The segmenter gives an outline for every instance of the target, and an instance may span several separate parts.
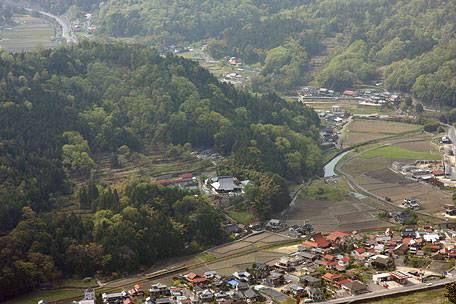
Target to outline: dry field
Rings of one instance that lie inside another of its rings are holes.
[[[413,130],[419,129],[419,125],[408,124],[404,123],[387,121],[377,120],[354,120],[349,126],[349,130],[355,132],[381,133],[388,134],[395,134]]]
[[[367,172],[364,174],[370,178],[369,182],[362,185],[371,192],[382,197],[390,197],[393,203],[400,205],[405,197],[415,197],[424,210],[418,212],[424,212],[428,211],[432,214],[443,212],[442,206],[445,204],[451,204],[452,202],[451,194],[430,186],[406,179],[398,175],[387,168]]]
[[[223,256],[235,254],[243,251],[257,248],[260,246],[286,240],[290,240],[285,236],[265,231],[265,232],[248,237],[238,242],[226,245],[224,245],[209,251],[212,254],[217,257],[221,257]]]
[[[389,169],[393,161],[399,161],[407,163],[413,162],[417,159],[391,158],[387,158],[380,156],[369,158],[357,157],[348,162],[343,168],[344,171],[353,176],[358,183],[367,190],[381,197],[389,197],[395,204],[400,205],[405,197],[411,197],[416,198],[422,207],[421,213],[426,213],[428,210],[430,214],[439,215],[442,211],[442,207],[445,203],[452,203],[451,194],[425,184],[420,183],[407,179],[401,175],[395,173]],[[433,151],[435,148],[427,141],[422,141],[410,142],[391,145],[400,149],[409,150],[411,154],[415,153]]]
[[[391,223],[379,220],[373,216],[378,212],[377,209],[353,197],[351,197],[338,201],[308,200],[295,200],[296,207],[287,214],[286,221],[289,226],[296,224],[302,224],[304,220],[309,220],[313,226],[314,231],[326,233],[338,230],[350,232],[354,230],[360,230],[364,231],[373,230],[377,230],[386,227],[392,227]]]
[[[429,141],[417,141],[413,142],[399,143],[392,145],[403,149],[405,149],[413,151],[429,151],[430,149],[434,150],[435,149],[434,147],[430,145]]]
[[[397,134],[405,132],[414,130],[418,130],[420,127],[416,125],[397,122],[386,121],[376,120],[355,120],[347,126],[343,141],[344,146],[349,146],[363,142],[388,137]]]

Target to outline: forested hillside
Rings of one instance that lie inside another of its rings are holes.
[[[263,73],[251,83],[251,88],[258,90],[273,89],[285,91],[312,81],[312,58],[324,52],[324,42],[328,39],[335,39],[339,46],[349,45],[348,49],[342,49],[336,57],[328,59],[325,69],[315,76],[320,85],[339,90],[361,83],[367,83],[384,79],[387,89],[407,91],[426,102],[435,102],[452,106],[455,102],[455,85],[454,53],[456,9],[454,1],[399,0],[391,1],[387,0],[291,1],[262,1],[248,0],[226,1],[182,1],[110,0],[100,9],[101,29],[107,36],[124,37],[135,37],[143,42],[157,46],[165,46],[172,43],[187,43],[211,38],[208,48],[209,53],[216,58],[235,55],[248,64],[259,62],[263,67]]]
[[[42,50],[18,54],[0,53],[0,235],[0,259],[2,263],[0,273],[0,299],[18,294],[65,274],[91,275],[99,269],[106,272],[132,270],[141,265],[150,265],[157,259],[195,251],[224,240],[220,214],[203,198],[194,198],[190,193],[132,180],[108,188],[90,183],[79,191],[79,208],[94,212],[90,217],[82,217],[55,209],[57,200],[73,191],[66,178],[66,172],[88,177],[94,165],[93,152],[115,153],[119,148],[140,151],[156,144],[167,144],[211,148],[228,157],[218,171],[253,179],[256,183],[250,202],[250,210],[262,219],[281,209],[289,204],[288,187],[283,177],[296,179],[320,172],[322,162],[318,142],[319,117],[312,111],[296,103],[289,103],[272,94],[254,95],[220,83],[207,71],[199,67],[197,63],[175,56],[162,57],[150,47],[83,41],[79,44],[52,50]]]

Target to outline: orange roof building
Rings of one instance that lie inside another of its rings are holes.
[[[330,246],[330,242],[320,233],[318,233],[311,235],[311,236],[308,240],[303,242],[302,245],[303,246],[309,248],[313,247],[316,248],[325,248]]]

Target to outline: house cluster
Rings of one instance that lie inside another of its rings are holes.
[[[358,97],[362,99],[361,104],[365,104],[382,105],[387,104],[385,103],[390,102],[394,103],[402,101],[401,97],[399,95],[391,93],[387,91],[384,91],[380,93],[367,90],[365,91],[344,91],[343,95],[347,96],[351,96]]]
[[[239,181],[236,177],[228,176],[216,176],[218,177],[209,178],[204,181],[204,186],[208,191],[210,193],[217,195],[222,195],[233,196],[242,195],[244,192],[244,188],[249,185],[254,187],[255,183],[250,180]]]
[[[334,131],[335,126],[329,127],[323,127],[320,131],[320,136],[322,140],[322,142],[320,145],[323,150],[332,149],[330,148],[335,148],[339,139],[339,135]]]
[[[333,90],[332,90],[325,88],[314,89],[314,88],[305,87],[299,92],[298,92],[300,96],[309,97],[334,97],[339,96],[339,93],[338,93]]]
[[[387,281],[394,281],[401,285],[415,284],[421,281],[419,270],[415,273],[402,272],[395,269],[395,260],[401,255],[409,254],[418,258],[426,255],[434,259],[443,259],[456,256],[456,245],[449,245],[441,240],[441,235],[430,226],[426,226],[418,230],[412,227],[407,227],[402,231],[394,231],[388,228],[382,233],[361,236],[356,230],[349,234],[338,231],[330,233],[327,237],[318,232],[312,235],[298,247],[298,252],[294,253],[287,257],[283,257],[265,264],[276,269],[266,277],[266,283],[280,286],[284,280],[279,273],[286,273],[286,281],[295,276],[299,278],[298,282],[304,290],[309,292],[307,296],[311,297],[311,293],[322,294],[315,290],[326,285],[326,290],[338,295],[354,295],[368,291],[367,285],[359,280],[354,270],[355,266],[370,267],[376,273],[372,278],[375,283],[388,287]],[[293,290],[301,290],[300,288],[288,286],[285,291],[291,294],[295,294]],[[444,233],[451,239],[456,238],[456,233],[448,230]],[[322,273],[323,267],[326,273]]]
[[[342,92],[336,92],[332,90],[325,88],[314,89],[309,87],[305,87],[300,91],[298,92],[300,96],[306,97],[310,97],[349,98],[357,98],[362,99],[362,102],[367,103],[383,105],[387,102],[398,102],[403,101],[399,95],[386,91],[380,92],[373,92],[369,90],[345,90]]]
[[[163,52],[164,54],[169,53],[177,54],[182,53],[188,51],[188,49],[184,47],[177,46],[172,44],[172,45],[167,46],[163,48]]]
[[[164,185],[168,187],[178,187],[182,189],[193,190],[197,190],[198,188],[198,183],[196,177],[192,176],[194,175],[190,173],[183,173],[185,174],[180,174],[176,176],[171,175],[167,175],[159,177],[157,179],[155,183],[158,184]]]
[[[179,280],[181,283],[177,286],[170,286],[160,283],[152,284],[149,290],[149,296],[145,298],[143,304],[198,304],[203,303],[244,304],[262,301],[268,297],[262,290],[265,286],[256,286],[257,280],[254,271],[250,272],[246,271],[235,272],[231,275],[227,276],[219,276],[216,271],[208,271],[201,275],[191,272],[179,275]],[[104,303],[124,303],[126,304],[137,303],[132,299],[133,295],[126,292],[111,294],[103,294]]]
[[[446,174],[445,166],[443,165],[442,161],[434,160],[435,161],[429,160],[419,160],[414,163],[408,164],[402,162],[396,161],[392,163],[392,170],[403,175],[407,178],[437,187],[442,189],[445,185],[445,182],[441,179],[445,178]]]

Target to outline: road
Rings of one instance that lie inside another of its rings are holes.
[[[66,39],[67,43],[70,44],[75,43],[77,40],[72,31],[70,22],[66,16],[56,16],[47,12],[36,10],[38,12],[43,15],[50,17],[54,19],[61,25],[62,29],[62,37]],[[25,10],[29,11],[33,11],[35,10],[29,8],[25,8]]]
[[[387,289],[380,291],[371,292],[359,295],[327,301],[325,303],[337,304],[350,303],[363,303],[371,301],[377,298],[380,298],[388,296],[390,297],[395,296],[399,296],[402,294],[407,294],[412,293],[415,291],[423,291],[429,289],[433,289],[438,287],[442,287],[449,283],[456,282],[456,277],[451,277],[432,282],[432,286],[428,286],[424,283],[411,286],[404,287],[392,289]]]
[[[381,146],[376,146],[372,148],[367,149],[343,161],[337,163],[336,170],[342,174],[346,179],[348,183],[352,185],[354,188],[358,189],[362,192],[367,193],[368,195],[396,208],[399,207],[393,203],[388,201],[383,197],[377,195],[371,192],[361,185],[350,175],[344,172],[342,168],[346,163],[350,161],[354,158],[368,151],[378,149],[387,146],[399,143],[410,142],[417,141],[417,139],[405,139],[407,140],[395,141],[386,143]],[[438,220],[445,223],[444,219],[430,215],[425,213],[419,212],[419,214],[428,217]]]

